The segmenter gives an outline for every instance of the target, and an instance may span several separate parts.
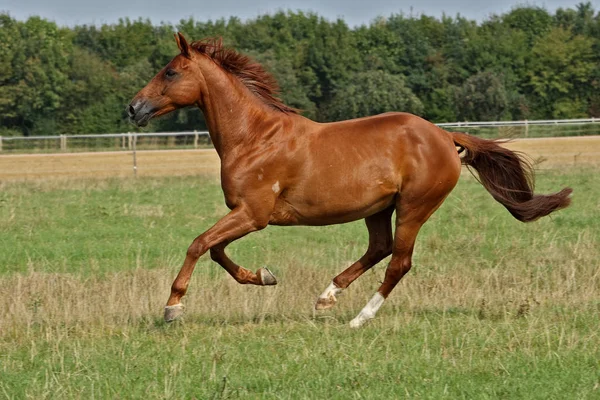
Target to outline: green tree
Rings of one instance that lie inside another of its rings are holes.
[[[6,69],[1,73],[0,98],[0,120],[3,127],[11,129],[18,129],[26,135],[35,134],[52,134],[57,128],[56,111],[60,108],[67,86],[68,57],[72,48],[70,31],[38,17],[31,17],[25,22],[16,22],[3,13],[0,17],[0,30],[2,34],[3,65]]]
[[[535,41],[536,39],[546,34],[552,27],[553,23],[553,19],[549,12],[543,8],[539,7],[526,7],[519,7],[515,8],[503,16],[503,21],[509,28],[521,30],[525,34],[531,47]]]
[[[600,116],[600,18],[589,1],[572,8],[557,10],[554,16],[541,7],[518,7],[503,15],[495,15],[480,23],[459,16],[439,18],[399,14],[378,18],[369,24],[351,30],[343,20],[328,21],[314,13],[283,11],[243,21],[236,17],[211,21],[182,20],[175,26],[167,24],[153,25],[147,20],[122,19],[115,24],[61,28],[36,16],[22,22],[0,13],[0,135],[79,133],[131,130],[122,110],[138,90],[178,52],[172,34],[181,30],[192,40],[221,35],[226,44],[254,57],[273,73],[280,83],[282,100],[304,111],[306,116],[319,120],[336,120],[394,110],[411,111],[437,122],[461,119],[567,118],[590,115]],[[204,128],[203,116],[196,109],[185,109],[152,123],[148,130],[187,130]]]
[[[413,113],[419,115],[423,114],[423,104],[406,85],[404,78],[399,75],[394,75],[381,71],[368,71],[354,74],[349,81],[339,86],[334,92],[334,96],[324,109],[323,115],[326,120],[333,121],[368,116],[391,111],[400,111]]]
[[[500,78],[493,72],[488,71],[479,73],[470,77],[456,92],[456,103],[459,120],[472,121],[501,120],[508,108],[508,98],[503,84]]]
[[[59,114],[62,123],[59,132],[65,134],[88,133],[99,133],[116,132],[123,129],[124,122],[123,113],[123,99],[119,95],[121,84],[118,74],[110,64],[106,63],[97,56],[84,49],[75,48],[71,54],[68,85]]]
[[[286,58],[280,59],[276,59],[273,51],[270,50],[261,54],[254,52],[248,53],[256,60],[262,64],[276,79],[280,87],[280,96],[285,103],[302,111],[303,115],[310,118],[316,118],[316,106],[309,98],[298,78],[292,65],[292,61]]]
[[[551,30],[537,40],[532,50],[532,60],[530,64],[529,79],[528,84],[536,98],[537,114],[541,117],[549,114],[554,118],[585,117],[588,106],[585,94],[589,92],[589,88],[595,85],[591,80],[592,74],[598,66],[593,61],[593,41],[589,38],[579,35],[575,35],[568,30],[558,27]]]
[[[73,40],[74,44],[87,49],[101,57],[104,60],[109,61],[118,68],[120,69],[137,62],[142,58],[148,58],[152,53],[158,41],[158,36],[150,21],[140,19],[132,21],[128,18],[120,19],[117,24],[109,25],[102,25],[99,30],[94,26],[82,26],[74,28],[75,36]]]

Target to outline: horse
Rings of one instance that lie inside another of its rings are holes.
[[[461,173],[461,164],[474,169],[485,189],[519,221],[529,222],[568,206],[572,189],[567,188],[550,195],[533,194],[533,167],[522,155],[502,147],[498,140],[487,140],[463,133],[449,132],[415,115],[397,112],[331,123],[319,123],[303,117],[298,110],[284,104],[278,97],[279,89],[275,80],[260,64],[232,49],[224,46],[221,38],[209,38],[189,43],[180,32],[174,37],[180,52],[137,94],[126,108],[130,121],[141,127],[150,120],[180,108],[195,105],[203,112],[210,136],[221,163],[221,184],[225,202],[230,212],[209,229],[195,238],[187,250],[183,265],[175,279],[164,312],[165,321],[170,322],[180,317],[184,310],[181,300],[186,292],[197,261],[206,252],[240,284],[275,285],[278,281],[268,268],[259,268],[255,273],[236,264],[224,252],[228,244],[252,232],[261,230],[270,225],[300,225],[317,226],[346,223],[364,218],[369,237],[367,250],[362,257],[334,278],[317,300],[315,308],[320,311],[334,306],[338,295],[360,276],[379,262],[391,255],[383,283],[361,311],[350,323],[351,327],[358,328],[373,318],[393,289],[410,269],[415,240],[421,227],[440,206],[455,186]]]

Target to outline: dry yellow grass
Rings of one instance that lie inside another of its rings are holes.
[[[133,160],[131,152],[105,152],[101,153],[39,154],[19,155],[0,155],[0,181],[14,180],[81,177],[93,177],[100,178],[133,176]],[[600,166],[600,136],[578,137],[521,139],[508,143],[506,147],[524,152],[532,158],[540,168],[572,165],[581,166]],[[167,176],[209,174],[219,174],[219,160],[215,151],[210,148],[200,150],[179,150],[141,151],[137,153],[138,176]]]
[[[534,160],[539,168],[547,168],[563,166],[596,166],[600,165],[600,136],[585,136],[581,137],[534,138],[528,139],[518,139],[506,144],[508,148],[526,153]]]
[[[96,178],[125,177],[133,176],[133,158],[131,152],[100,152],[98,153],[37,154],[17,155],[6,155],[0,156],[0,180],[16,180],[77,177],[81,178],[92,177]],[[217,153],[211,149],[199,150],[177,150],[143,151],[137,152],[137,167],[138,176],[171,176],[207,174],[217,174],[219,170],[219,161]]]
[[[404,324],[417,313],[429,310],[476,310],[482,315],[494,319],[511,319],[529,314],[539,308],[546,311],[562,307],[583,310],[595,307],[594,299],[600,287],[600,272],[595,268],[585,268],[581,266],[597,264],[594,239],[586,234],[570,248],[571,254],[560,257],[560,249],[546,248],[558,262],[549,270],[542,257],[525,273],[519,268],[511,268],[507,264],[497,268],[474,268],[468,263],[455,262],[445,271],[425,270],[407,275],[376,319],[378,325],[394,320],[396,324]],[[34,338],[40,332],[34,327],[42,326],[60,331],[67,327],[85,331],[119,329],[134,321],[160,318],[176,269],[139,269],[84,279],[78,275],[33,272],[27,275],[18,274],[0,279],[0,306],[4,311],[0,316],[0,337]],[[384,268],[380,267],[364,275],[351,286],[331,311],[314,312],[314,301],[327,283],[322,269],[310,268],[293,260],[286,260],[278,269],[289,272],[275,287],[259,287],[239,284],[220,270],[215,278],[201,271],[215,267],[204,258],[198,266],[199,271],[193,276],[190,291],[184,301],[189,319],[211,321],[259,321],[271,315],[283,320],[310,321],[313,317],[332,318],[342,322],[357,313],[371,296],[383,276]],[[57,332],[46,332],[53,337]]]

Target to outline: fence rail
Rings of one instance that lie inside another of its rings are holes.
[[[436,125],[451,131],[462,131],[484,137],[489,138],[507,137],[514,138],[545,137],[574,136],[581,136],[600,135],[600,119],[594,118],[587,119],[536,120],[506,121],[466,122],[442,123]]]
[[[98,134],[70,135],[18,137],[0,137],[0,152],[29,153],[60,152],[111,151],[131,151],[135,147],[140,150],[183,149],[205,148],[211,146],[210,137],[206,131],[194,131],[190,132],[167,132],[145,133],[120,133]]]
[[[45,153],[99,151],[123,151],[142,150],[185,149],[204,148],[213,146],[207,131],[194,131],[190,132],[123,133],[45,136],[15,137],[0,137],[0,153]],[[519,138],[536,137],[577,136],[600,135],[600,119],[592,118],[587,119],[553,120],[464,122],[444,123],[436,124],[445,129],[453,131],[461,131],[488,138],[503,137]]]

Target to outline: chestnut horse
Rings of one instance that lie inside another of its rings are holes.
[[[232,211],[194,240],[188,249],[183,266],[173,283],[164,316],[166,321],[172,321],[183,313],[182,301],[198,258],[206,252],[240,284],[274,285],[278,282],[268,269],[262,267],[255,273],[239,266],[225,254],[225,247],[233,241],[269,225],[330,225],[365,219],[369,235],[368,249],[361,258],[336,277],[317,300],[316,309],[327,309],[335,304],[336,296],[363,273],[391,254],[384,281],[370,301],[350,323],[351,327],[359,327],[372,318],[401,278],[409,271],[416,237],[421,227],[446,198],[458,181],[463,163],[476,170],[482,185],[519,221],[529,222],[569,205],[571,188],[549,195],[533,195],[531,166],[516,153],[502,147],[495,141],[482,139],[465,134],[448,132],[417,116],[406,113],[391,113],[335,123],[317,123],[303,117],[277,99],[277,83],[260,65],[233,50],[223,47],[220,40],[210,39],[188,43],[181,33],[175,36],[180,52],[134,98],[127,109],[131,122],[144,127],[149,120],[182,107],[196,105],[203,111],[212,141],[221,161],[221,182],[226,204]]]

